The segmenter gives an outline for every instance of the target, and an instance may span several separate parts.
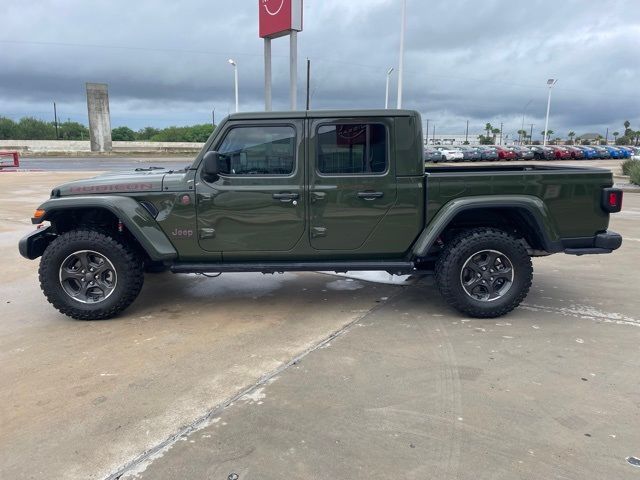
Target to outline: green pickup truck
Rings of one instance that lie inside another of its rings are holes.
[[[593,168],[530,165],[433,167],[425,169],[421,118],[418,112],[402,110],[368,110],[360,111],[316,111],[233,114],[222,122],[190,166],[180,171],[150,168],[68,183],[52,189],[51,198],[37,208],[32,221],[40,227],[20,241],[19,252],[28,259],[40,258],[39,278],[43,292],[56,309],[76,319],[104,319],[118,314],[133,302],[141,290],[145,271],[210,274],[229,272],[344,271],[386,271],[394,274],[433,273],[441,293],[451,306],[472,317],[496,317],[510,312],[526,297],[532,281],[532,257],[562,252],[576,255],[609,253],[621,246],[622,236],[608,230],[609,214],[621,210],[622,192],[613,188],[611,171]]]

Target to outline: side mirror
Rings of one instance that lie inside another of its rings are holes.
[[[215,178],[219,175],[220,169],[220,163],[221,157],[218,152],[214,151],[209,151],[204,155],[203,160],[203,169],[202,171],[204,176],[211,179]]]

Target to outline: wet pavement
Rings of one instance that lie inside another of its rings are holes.
[[[504,318],[486,320],[470,319],[451,311],[437,295],[431,278],[404,289],[349,327],[344,333],[299,360],[277,376],[247,392],[232,405],[215,412],[196,430],[172,440],[128,469],[123,478],[164,479],[183,478],[296,479],[422,479],[426,478],[475,479],[603,478],[636,479],[640,472],[628,458],[640,456],[640,381],[640,314],[637,309],[640,289],[634,269],[627,268],[640,260],[640,196],[628,196],[624,211],[613,220],[611,227],[626,236],[622,249],[612,255],[578,256],[559,255],[534,260],[535,274],[532,291],[521,307]]]
[[[37,282],[37,265],[18,256],[16,241],[32,228],[28,216],[56,183],[86,177],[90,172],[0,174],[0,316],[0,478],[105,478],[123,473],[144,478],[292,478],[637,478],[640,471],[625,459],[640,456],[640,383],[637,375],[640,365],[640,289],[634,267],[640,257],[640,195],[626,194],[623,213],[614,216],[611,227],[625,236],[623,247],[614,254],[577,257],[560,255],[534,260],[534,286],[523,307],[499,320],[470,320],[445,307],[430,279],[404,288],[320,274],[232,274],[213,279],[186,275],[148,275],[140,298],[119,319],[80,323],[58,314],[43,298]]]

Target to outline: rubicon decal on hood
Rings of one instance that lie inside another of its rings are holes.
[[[92,193],[115,192],[142,191],[150,191],[154,189],[154,184],[149,182],[142,183],[136,183],[93,185],[77,186],[71,187],[70,192],[73,193]]]

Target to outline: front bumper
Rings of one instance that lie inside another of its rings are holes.
[[[19,253],[24,257],[31,260],[35,259],[41,256],[48,245],[56,236],[51,230],[51,226],[45,226],[34,231],[24,236],[19,242]]]
[[[593,237],[589,237],[565,240],[563,241],[564,251],[565,253],[574,255],[595,254],[601,254],[610,253],[620,247],[622,243],[622,236],[615,232],[611,231],[607,231],[598,234]]]

